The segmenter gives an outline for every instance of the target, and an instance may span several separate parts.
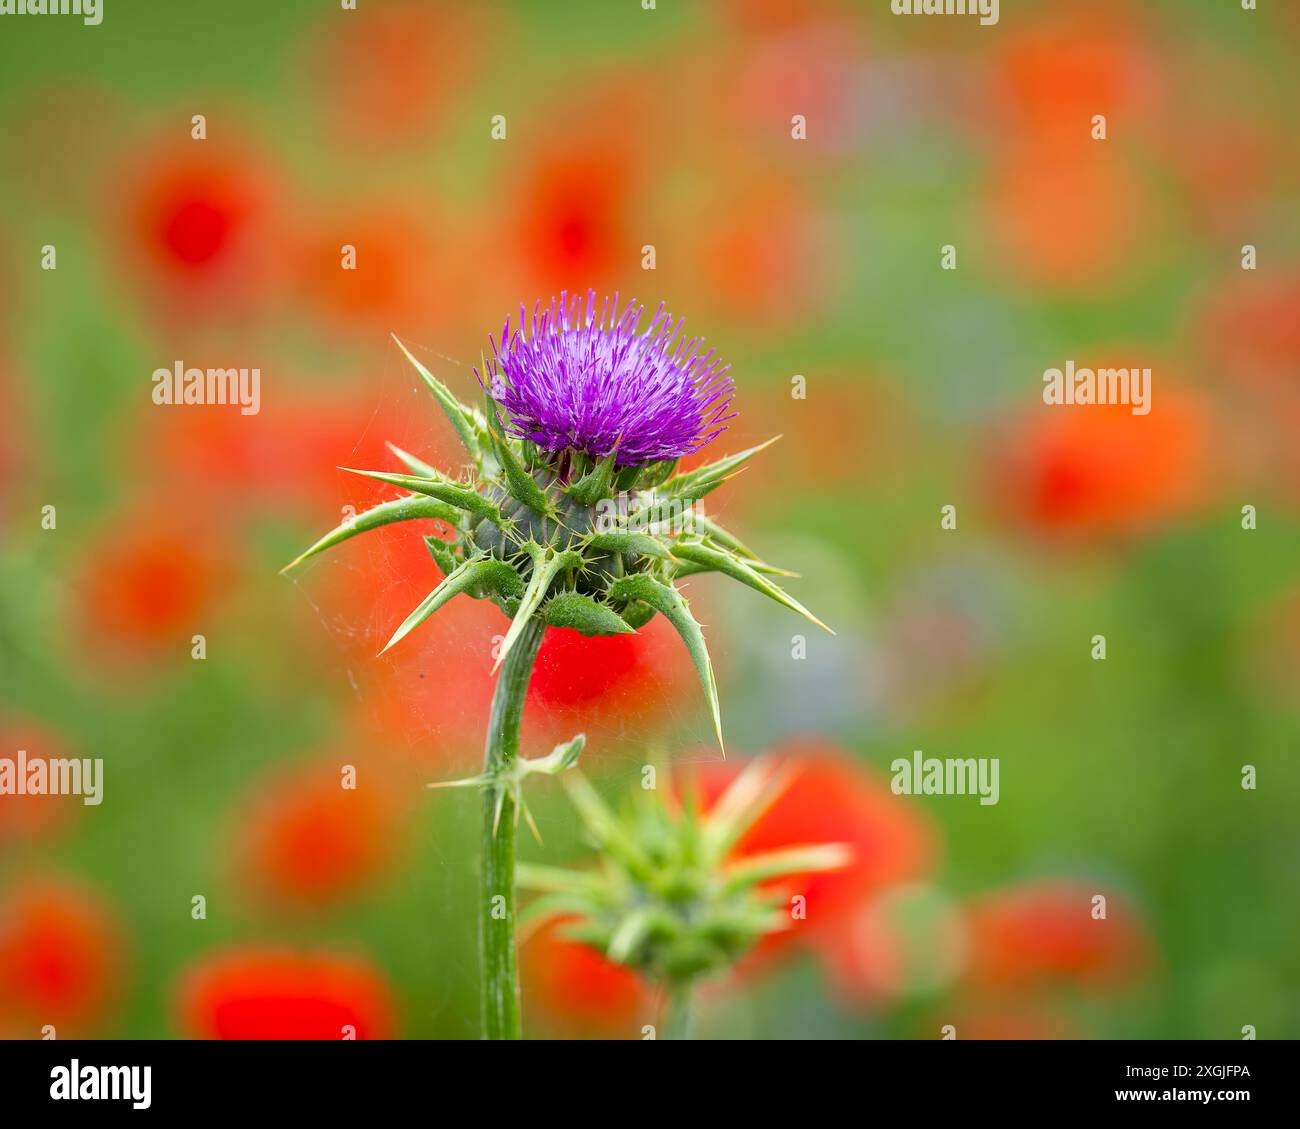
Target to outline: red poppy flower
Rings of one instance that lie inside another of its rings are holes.
[[[1122,898],[1073,881],[1047,880],[998,892],[978,900],[970,911],[971,956],[969,978],[975,986],[1000,992],[1038,988],[1055,982],[1098,987],[1114,986],[1132,979],[1150,965],[1151,944],[1134,908]],[[1093,897],[1099,893],[1107,893],[1107,911],[1104,920],[1093,917]]]
[[[281,239],[282,225],[264,157],[213,137],[204,141],[188,141],[144,153],[131,162],[132,176],[121,188],[126,221],[120,233],[125,242],[123,252],[160,303],[185,314],[256,309],[265,304],[267,288],[277,275],[276,265],[283,254]]]
[[[795,324],[815,308],[834,281],[840,258],[835,239],[807,192],[792,179],[773,175],[769,169],[744,162],[730,174],[726,195],[713,195],[686,250],[691,262],[691,279],[705,291],[700,299],[739,323],[775,330]]]
[[[179,1022],[187,1037],[206,1039],[380,1039],[393,1037],[395,1012],[389,987],[379,972],[363,959],[279,949],[243,948],[209,954],[188,971],[179,990]]]
[[[116,653],[143,655],[174,646],[180,654],[189,648],[192,633],[204,633],[202,619],[218,598],[226,572],[225,555],[210,524],[201,531],[186,526],[172,516],[171,502],[160,498],[151,505],[143,504],[113,522],[89,553],[79,598],[82,622],[94,640],[114,647]]]
[[[39,1038],[45,1025],[54,1025],[58,1038],[89,1035],[104,1023],[119,985],[123,962],[122,939],[114,916],[99,897],[78,885],[59,879],[38,879],[10,890],[0,903],[0,1032],[9,1037]]]
[[[995,45],[996,92],[1002,112],[997,117],[1013,121],[1012,133],[1032,132],[1039,144],[1057,144],[1066,148],[1090,144],[1091,116],[1102,112],[1111,122],[1122,121],[1128,131],[1149,118],[1160,95],[1160,61],[1143,32],[1128,13],[1111,4],[1103,15],[1095,11],[1057,10],[1008,28]]]
[[[819,946],[835,987],[835,997],[843,1002],[874,1008],[911,996],[936,993],[952,985],[964,970],[968,943],[963,915],[953,900],[932,886],[911,882],[864,898],[838,929]]]
[[[1260,63],[1248,53],[1220,51],[1182,52],[1177,77],[1178,98],[1168,106],[1153,145],[1155,156],[1176,179],[1180,205],[1188,212],[1187,231],[1194,231],[1208,252],[1216,257],[1254,239],[1242,233],[1260,231],[1269,225],[1300,168],[1295,147],[1288,144],[1293,119],[1285,98],[1260,99],[1253,86]]]
[[[1016,285],[1085,292],[1127,277],[1159,220],[1148,186],[1117,150],[1095,148],[1067,155],[1028,141],[1000,157],[988,182],[985,202],[989,229],[996,244],[996,256],[1005,262],[1008,277]]]
[[[1280,391],[1284,387],[1295,390],[1295,374],[1300,367],[1300,321],[1295,312],[1300,309],[1300,274],[1293,270],[1275,275],[1252,275],[1244,273],[1216,291],[1200,318],[1202,347],[1220,371],[1231,380],[1260,391]]]
[[[333,903],[358,891],[377,876],[395,856],[403,811],[391,784],[377,766],[361,765],[353,788],[343,788],[340,768],[346,757],[333,761],[290,769],[263,783],[238,819],[240,850],[247,884],[267,898],[292,905],[314,908]]]
[[[768,36],[778,39],[811,24],[853,13],[857,10],[849,0],[808,0],[795,6],[784,0],[727,0],[722,9],[727,19],[740,32],[752,35]]]
[[[1058,535],[1108,536],[1148,530],[1183,514],[1206,500],[1208,445],[1206,414],[1197,398],[1157,383],[1148,416],[1136,416],[1125,405],[1045,406],[1037,409],[1003,440],[994,461],[994,491],[1006,512],[1039,532]]]
[[[424,333],[433,317],[444,332],[457,323],[484,272],[475,265],[464,223],[436,222],[436,211],[427,199],[414,204],[385,199],[319,216],[302,242],[299,269],[300,288],[309,307],[332,332],[349,327],[377,336],[404,325],[419,325]],[[349,269],[344,269],[342,247],[352,247]]]
[[[358,628],[345,626],[341,635],[365,657],[366,665],[358,668],[357,724],[383,735],[382,751],[397,750],[430,781],[472,774],[482,760],[482,747],[495,681],[491,674],[493,637],[505,634],[507,622],[488,601],[453,600],[413,636],[375,662],[375,657],[394,629],[440,580],[440,572],[420,573],[421,592],[407,601],[373,589],[368,594],[372,602],[379,596],[384,610],[368,615],[365,610],[366,592],[359,590],[353,602],[362,634],[353,640],[346,637]],[[524,728],[530,740],[538,736],[528,725]],[[352,577],[348,585],[361,585],[360,577]],[[367,535],[373,541],[383,530]]]
[[[679,638],[664,618],[657,617],[631,635],[587,637],[568,629],[548,629],[540,648],[528,694],[526,725],[538,724],[546,734],[558,740],[577,731],[587,732],[597,747],[596,733],[616,737],[632,730],[642,733],[654,728],[668,702],[687,691],[692,674]]]
[[[525,1009],[539,1011],[546,1021],[569,1034],[577,1033],[614,1038],[641,1038],[641,1025],[653,1021],[654,993],[633,971],[612,962],[590,946],[563,937],[561,919],[547,923],[522,941],[520,955]]]
[[[538,153],[520,179],[519,238],[530,276],[543,293],[565,289],[582,292],[589,286],[602,288],[619,272],[638,262],[640,244],[632,239],[630,217],[633,177],[630,155],[612,145],[570,146]]]
[[[493,653],[510,623],[491,602],[457,599],[377,663],[372,660],[396,626],[441,579],[422,544],[403,527],[375,530],[359,550],[364,560],[354,568],[341,569],[330,580],[344,596],[327,605],[351,625],[339,635],[366,656],[359,707],[361,714],[400,746],[408,747],[433,779],[472,771],[479,760],[494,687]],[[601,744],[661,724],[668,703],[692,691],[694,675],[671,626],[659,618],[642,627],[635,635],[588,638],[569,630],[547,629],[529,686],[524,722],[525,756],[546,753],[551,744],[585,731],[594,756],[600,756]]]
[[[294,516],[301,520],[304,506],[332,507],[349,497],[358,505],[393,494],[337,469],[339,465],[380,468],[397,466],[384,441],[390,439],[437,463],[440,455],[430,447],[429,435],[436,435],[441,422],[428,414],[429,428],[420,427],[406,397],[396,391],[387,398],[290,387],[264,399],[259,414],[248,417],[227,406],[196,405],[174,412],[167,408],[152,408],[141,429],[130,434],[122,457],[135,463],[142,477],[158,466],[167,466],[172,487],[190,498],[201,498],[204,511],[243,515],[251,509],[294,508]]]
[[[780,848],[823,843],[846,843],[853,858],[846,868],[801,877],[788,885],[791,896],[802,895],[807,916],[781,938],[796,936],[831,944],[842,935],[846,920],[866,898],[892,885],[920,877],[931,868],[936,852],[934,833],[910,799],[892,794],[886,781],[830,745],[812,739],[783,744],[772,754],[790,773],[788,784],[737,845],[735,855],[743,856]],[[709,806],[741,768],[737,761],[693,765],[689,778],[697,782],[703,804]]]

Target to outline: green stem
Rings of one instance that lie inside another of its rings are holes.
[[[487,1039],[520,1039],[521,1027],[515,936],[515,801],[508,791],[502,799],[496,786],[484,788],[480,911],[481,989],[483,1037]],[[494,693],[485,751],[484,772],[490,775],[510,766],[518,756],[521,720],[530,677],[545,628],[541,621],[529,620],[503,664]]]
[[[684,981],[673,985],[670,989],[666,1006],[666,1037],[671,1040],[694,1040],[695,1020],[690,981]]]

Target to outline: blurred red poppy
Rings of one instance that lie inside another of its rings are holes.
[[[269,286],[278,276],[284,249],[278,197],[266,158],[240,144],[215,137],[202,141],[188,140],[144,149],[127,163],[131,171],[119,190],[125,222],[118,230],[122,253],[157,305],[185,315],[248,312],[264,307]]]
[[[1293,121],[1280,81],[1286,69],[1266,66],[1249,52],[1206,50],[1204,45],[1180,55],[1176,101],[1171,99],[1153,140],[1155,153],[1176,182],[1181,206],[1189,212],[1189,227],[1211,256],[1231,255],[1243,242],[1255,241],[1250,233],[1269,229],[1275,223],[1276,210],[1300,171],[1300,156],[1289,142]]]
[[[540,1012],[546,1022],[566,1033],[605,1037],[641,1038],[641,1024],[653,1021],[654,993],[633,971],[612,962],[590,946],[563,937],[563,919],[548,922],[521,942],[520,959],[525,1009]]]
[[[747,133],[738,140],[764,150],[774,159],[784,161],[794,152],[802,166],[811,156],[848,157],[860,155],[874,105],[867,95],[870,71],[862,33],[862,18],[845,4],[837,14],[830,5],[803,5],[790,11],[789,27],[762,26],[758,20],[735,13],[742,25],[752,20],[748,36],[739,40],[730,55],[719,56],[719,43],[710,41],[699,56],[689,59],[686,72],[692,98],[690,116],[710,115],[699,135],[708,139],[715,162],[720,141],[734,136],[736,123],[744,123]],[[792,149],[793,114],[801,114],[807,126],[804,138]]]
[[[835,997],[842,1002],[873,1009],[919,995],[931,995],[950,987],[964,970],[967,953],[967,936],[962,914],[955,901],[933,886],[908,882],[865,897],[832,936],[819,946],[834,985]]]
[[[364,656],[364,665],[357,665],[357,724],[382,734],[381,752],[400,751],[430,781],[472,774],[482,757],[483,733],[485,732],[495,680],[491,675],[493,634],[503,635],[507,625],[500,612],[488,602],[457,598],[419,629],[417,633],[375,662],[375,655],[413,607],[414,608],[442,578],[436,570],[419,574],[422,591],[412,599],[395,597],[388,590],[375,586],[370,602],[382,609],[345,629],[345,640]],[[357,617],[366,616],[361,575],[348,579],[359,595],[353,601]],[[405,588],[405,580],[390,576],[388,582]],[[537,735],[525,725],[525,739],[530,742]],[[346,640],[347,630],[361,632],[354,640]]]
[[[790,426],[792,373],[775,385],[746,390],[743,419],[735,422],[757,441],[780,434],[781,438],[744,472],[729,480],[720,501],[731,513],[740,497],[747,502],[772,493],[776,483],[788,491],[800,486],[821,491],[859,490],[868,479],[883,481],[908,466],[910,444],[915,440],[915,425],[906,402],[891,383],[868,374],[849,375],[837,371],[800,373],[806,381],[807,398],[798,403],[800,426]],[[747,448],[752,443],[738,434],[718,440],[729,450]],[[700,461],[718,457],[706,451]]]
[[[1112,987],[1131,980],[1151,965],[1151,942],[1133,906],[1119,896],[1074,881],[1057,879],[1040,881],[993,893],[977,900],[970,910],[971,956],[968,979],[980,989],[1004,993],[1064,983],[1082,987]],[[1094,897],[1101,892],[1106,895],[1106,917],[1094,917]]]
[[[59,878],[38,878],[10,889],[0,903],[0,1036],[39,1038],[45,1025],[54,1026],[58,1038],[89,1036],[105,1023],[119,988],[124,962],[122,937],[114,914],[99,896],[78,884]]]
[[[322,908],[356,893],[376,878],[395,857],[405,811],[398,794],[382,769],[370,762],[358,766],[352,786],[345,789],[340,767],[350,759],[346,754],[330,760],[277,772],[258,786],[256,793],[237,815],[238,848],[244,885],[279,907]]]
[[[1207,502],[1209,447],[1207,415],[1198,397],[1160,384],[1157,377],[1149,415],[1137,416],[1125,405],[1041,406],[1021,419],[1005,434],[991,463],[993,489],[999,505],[1015,519],[1044,534],[1099,537],[1150,530]]]
[[[1052,8],[1008,27],[994,42],[996,118],[1012,134],[1032,133],[1039,145],[1082,146],[1091,142],[1092,115],[1105,114],[1109,121],[1122,122],[1126,134],[1150,119],[1161,98],[1162,64],[1152,41],[1127,7],[1111,3],[1091,6],[1087,12],[1076,8]]]
[[[205,633],[203,619],[217,603],[229,573],[229,560],[212,519],[206,516],[203,528],[183,521],[178,501],[157,496],[150,502],[140,501],[133,509],[112,520],[88,552],[79,593],[80,623],[94,642],[111,647],[116,655],[141,657],[174,647],[179,655],[189,650],[193,632]]]
[[[336,506],[347,496],[360,506],[379,499],[383,489],[335,469],[339,466],[398,469],[384,442],[391,439],[437,463],[441,456],[429,446],[440,425],[431,406],[401,396],[381,401],[372,393],[356,394],[289,386],[263,401],[259,414],[248,417],[226,406],[194,405],[173,413],[168,408],[152,409],[141,428],[129,434],[123,457],[135,463],[141,476],[159,466],[167,466],[171,487],[202,500],[204,511],[246,515],[251,509],[293,508],[296,521],[340,521],[340,511],[319,509]],[[420,409],[427,409],[428,429],[413,424]],[[418,429],[420,443],[406,437]]]
[[[798,323],[819,306],[824,295],[833,288],[840,262],[838,244],[826,214],[818,209],[804,186],[792,178],[773,174],[771,167],[744,160],[731,170],[724,188],[714,183],[685,248],[691,267],[685,283],[700,288],[699,302],[740,324],[772,332]]]
[[[442,579],[421,541],[407,527],[395,526],[368,534],[349,560],[329,577],[333,593],[320,601],[342,625],[341,638],[367,660],[357,673],[361,681],[360,711],[391,738],[417,751],[416,761],[437,777],[471,770],[479,759],[494,687],[493,654],[510,623],[491,602],[457,598],[376,664],[374,657],[404,618]],[[677,716],[669,705],[692,690],[694,676],[673,628],[659,617],[633,635],[588,638],[569,630],[547,629],[530,683],[523,728],[526,756],[549,751],[547,745],[585,731],[597,757],[603,740],[645,733]]]
[[[376,342],[404,326],[417,327],[423,336],[441,334],[448,337],[469,321],[468,311],[483,298],[486,274],[481,268],[482,236],[464,216],[450,217],[444,208],[426,198],[410,202],[386,197],[335,208],[313,218],[301,242],[296,268],[298,287],[308,310],[319,318],[324,332],[334,336],[340,329],[353,329]]]
[[[519,262],[521,293],[545,300],[562,289],[580,293],[619,289],[619,282],[641,275],[642,245],[656,242],[645,209],[652,207],[672,159],[661,116],[660,72],[626,60],[617,69],[589,71],[537,108],[537,119],[522,126],[530,139],[518,161],[510,148],[501,150],[509,164],[499,172],[506,193],[497,210],[508,217],[509,247]],[[582,121],[581,130],[556,132],[555,122]],[[641,296],[653,305],[653,295]]]
[[[518,208],[519,242],[530,281],[541,296],[565,289],[584,293],[588,287],[605,288],[618,274],[639,264],[640,244],[632,239],[631,204],[635,180],[631,155],[624,149],[606,141],[588,145],[552,144],[532,157],[520,176]]]
[[[1213,362],[1215,370],[1242,387],[1263,391],[1279,391],[1284,387],[1296,394],[1295,375],[1300,365],[1300,273],[1292,266],[1267,274],[1235,273],[1229,282],[1217,288],[1196,319],[1202,349]]]
[[[377,145],[403,143],[431,127],[453,97],[466,88],[482,54],[491,48],[490,6],[482,2],[466,6],[430,5],[417,0],[393,0],[350,15],[322,21],[323,34],[310,59],[314,104],[319,108],[323,122],[342,140]]]
[[[0,796],[0,844],[42,838],[65,828],[83,805],[80,797],[56,795],[7,795]],[[15,758],[20,750],[26,753],[26,762],[63,758],[71,755],[63,740],[46,725],[29,718],[7,715],[0,709],[0,757]]]
[[[690,692],[693,676],[679,638],[666,620],[659,616],[631,635],[587,637],[569,629],[548,629],[541,645],[529,690],[526,726],[535,723],[557,740],[578,731],[615,738],[634,732],[642,737],[671,720],[664,715],[672,702]]]
[[[886,782],[827,742],[809,739],[786,743],[771,752],[774,760],[789,772],[788,784],[739,842],[734,853],[739,857],[780,848],[823,843],[846,843],[852,852],[852,862],[843,869],[804,876],[780,884],[791,896],[802,895],[806,917],[793,919],[796,927],[776,939],[778,944],[793,936],[833,947],[843,942],[845,922],[863,900],[892,885],[920,877],[932,868],[937,852],[936,835],[921,812],[908,798],[894,795]],[[743,764],[731,759],[692,765],[684,775],[698,787],[702,802],[707,808],[739,772]]]
[[[1118,151],[1099,147],[1065,154],[1025,141],[999,157],[986,186],[985,203],[988,225],[996,246],[993,253],[1013,285],[1085,292],[1128,282],[1159,220],[1148,184]]]
[[[786,0],[725,0],[721,7],[728,21],[735,25],[736,29],[749,34],[779,38],[809,25],[828,19],[857,13],[853,0],[806,0],[798,4],[791,4]]]
[[[272,948],[239,948],[216,952],[203,957],[186,973],[178,992],[179,1023],[186,1037],[205,1039],[390,1039],[395,1033],[395,1011],[391,991],[381,974],[366,959]]]

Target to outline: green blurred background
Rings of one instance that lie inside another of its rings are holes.
[[[801,571],[791,590],[840,631],[792,659],[794,620],[702,577],[691,589],[712,640],[733,756],[791,747],[831,750],[879,788],[897,756],[1000,757],[1000,803],[947,796],[900,799],[925,827],[933,860],[883,916],[904,970],[856,994],[827,969],[827,950],[873,951],[846,918],[827,945],[795,949],[707,998],[702,1032],[713,1035],[937,1037],[942,1022],[991,1033],[1198,1038],[1300,1036],[1300,571],[1300,157],[1295,134],[1300,12],[1282,3],[1003,1],[996,27],[961,17],[893,17],[885,0],[447,3],[224,0],[216,4],[107,0],[101,27],[69,17],[0,16],[0,751],[104,758],[104,804],[0,798],[0,1033],[213,1034],[212,968],[275,950],[264,979],[322,952],[349,963],[379,1034],[465,1038],[477,1034],[474,917],[477,804],[422,784],[473,769],[486,716],[496,610],[468,604],[399,654],[373,655],[438,576],[416,538],[353,542],[294,582],[276,570],[369,493],[333,468],[384,464],[386,438],[440,466],[457,462],[453,438],[412,383],[390,331],[465,396],[486,339],[520,303],[590,287],[667,305],[733,363],[740,416],[709,453],[785,438],[717,496],[715,511],[767,557]],[[585,727],[588,771],[612,796],[633,786],[648,755],[714,760],[703,704],[675,640],[653,625],[633,641],[548,639],[524,732],[530,751]],[[639,1036],[652,1002],[601,1015],[606,969],[524,953],[530,1032]],[[1151,415],[1042,405],[1041,372],[1067,361],[1152,367]],[[261,367],[262,411],[153,405],[150,373],[175,364]],[[1057,894],[1077,888],[1123,905],[1128,939],[1093,952],[1054,917]],[[546,842],[523,853],[549,862],[584,858],[570,811],[554,788],[535,801]],[[335,782],[347,763],[365,786],[343,797]]]

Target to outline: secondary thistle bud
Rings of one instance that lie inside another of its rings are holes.
[[[791,927],[783,895],[771,885],[787,877],[843,868],[852,858],[843,844],[817,844],[737,857],[732,850],[752,824],[777,798],[788,782],[788,775],[772,764],[755,760],[735,779],[723,795],[701,816],[692,797],[687,797],[683,811],[644,798],[621,813],[612,810],[583,776],[572,772],[564,778],[571,799],[603,863],[593,871],[519,865],[519,885],[554,896],[535,903],[539,913],[560,900],[566,916],[577,918],[561,928],[570,936],[602,951],[606,956],[671,989],[728,969],[764,936]]]

